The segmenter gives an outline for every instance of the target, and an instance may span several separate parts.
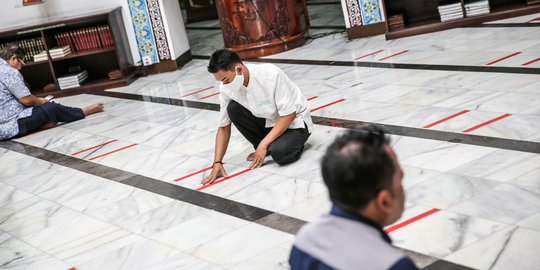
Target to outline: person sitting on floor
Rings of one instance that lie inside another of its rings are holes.
[[[304,149],[304,144],[310,135],[313,125],[307,100],[302,94],[298,86],[288,78],[283,71],[273,64],[243,64],[239,56],[234,52],[223,48],[214,52],[211,57],[207,68],[209,72],[213,74],[216,80],[221,82],[220,91],[220,120],[216,138],[216,146],[212,171],[209,176],[203,179],[202,184],[212,183],[219,175],[226,176],[222,160],[226,152],[231,132],[231,121],[239,131],[253,146],[256,151],[247,156],[248,161],[252,161],[250,168],[260,167],[267,155],[271,155],[272,159],[280,165],[290,163],[299,159]]]
[[[397,157],[383,131],[371,124],[357,131],[350,131],[335,140],[328,148],[322,161],[322,175],[333,204],[331,212],[302,227],[298,233],[291,252],[289,262],[292,270],[325,269],[368,269],[372,270],[385,269],[417,269],[412,260],[390,244],[391,240],[382,228],[393,223],[399,219],[404,209],[405,194],[402,185],[403,173],[398,162]]]
[[[97,103],[84,108],[74,108],[61,105],[32,95],[24,83],[22,75],[19,71],[24,64],[24,58],[25,54],[24,50],[15,44],[8,44],[0,50],[0,140],[23,136],[34,131],[47,127],[59,122],[70,122],[82,119],[91,114],[104,111],[103,103]]]

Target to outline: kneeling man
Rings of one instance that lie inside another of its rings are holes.
[[[299,88],[276,66],[272,64],[254,64],[244,65],[237,54],[229,50],[223,49],[215,51],[212,55],[207,68],[221,84],[220,89],[220,122],[216,137],[216,144],[213,168],[211,174],[202,180],[202,184],[210,184],[220,176],[226,176],[222,160],[226,152],[230,137],[232,122],[243,136],[253,145],[255,151],[248,156],[248,161],[252,161],[250,168],[255,168],[261,166],[266,155],[270,155],[275,162],[281,165],[293,162],[299,159],[302,153],[304,145],[310,134],[313,127],[307,100],[302,94]]]

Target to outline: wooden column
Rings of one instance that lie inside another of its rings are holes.
[[[217,0],[216,4],[224,41],[225,47],[238,53],[242,59],[253,58],[273,54],[281,52],[298,47],[305,43],[305,36],[308,32],[309,26],[305,0]]]

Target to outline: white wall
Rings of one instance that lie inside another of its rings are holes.
[[[162,15],[164,22],[171,54],[173,60],[177,58],[190,49],[190,47],[180,7],[178,0],[159,0]]]
[[[130,13],[128,5],[128,0],[44,0],[44,4],[39,4],[28,6],[22,6],[22,0],[0,0],[2,2],[0,10],[0,31],[7,28],[22,27],[40,23],[44,20],[69,16],[75,16],[98,11],[110,9],[121,6],[125,27],[131,50],[134,63],[141,61],[138,50]],[[164,22],[168,30],[168,38],[172,53],[176,58],[189,49],[189,45],[179,5],[178,0],[162,0],[162,15],[164,18]]]

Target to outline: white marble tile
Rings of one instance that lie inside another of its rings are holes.
[[[150,154],[143,154],[139,155],[141,152],[139,147],[130,160],[123,163],[118,163],[114,165],[110,162],[108,163],[104,161],[99,163],[105,164],[109,164],[109,166],[117,168],[126,171],[139,174],[146,171],[155,170],[160,167],[173,162],[179,163],[183,163],[187,160],[189,156],[179,153],[171,151],[165,150],[156,150],[158,151],[149,150]],[[128,151],[126,154],[130,154]]]
[[[213,270],[226,269],[221,267],[220,267],[211,263],[189,254],[182,253],[170,257],[162,261],[147,267],[146,270],[187,270],[196,269]]]
[[[510,226],[462,249],[446,257],[445,260],[461,264],[470,267],[478,269],[520,269],[529,270],[537,269],[540,264],[540,258],[538,254],[537,244],[540,239],[540,232],[512,226]]]
[[[66,127],[65,128],[93,134],[99,135],[103,132],[129,123],[134,120],[128,118],[111,115],[104,113],[102,114],[97,114],[79,121],[70,123],[61,127]]]
[[[124,139],[124,140],[136,143],[140,143],[146,140],[151,137],[161,133],[169,128],[168,126],[142,121],[131,121],[130,123],[113,128],[106,131],[101,132],[100,135],[112,138]]]
[[[209,211],[197,206],[178,201],[175,201],[162,206],[129,219],[123,219],[123,216],[119,215],[113,220],[111,222],[138,234],[149,237],[168,229],[174,226],[185,222],[205,214]]]
[[[390,100],[396,99],[402,96],[412,92],[420,88],[417,86],[412,86],[393,84],[388,84],[370,91],[361,95],[361,98],[372,101],[383,102],[387,102]]]
[[[59,145],[55,147],[50,148],[49,150],[59,153],[67,155],[72,155],[77,157],[82,154],[89,151],[91,150],[79,153],[80,152],[99,145],[109,142],[113,140],[112,138],[100,136],[101,135],[92,134],[91,136],[83,139]],[[73,154],[77,153],[77,155],[73,155]]]
[[[445,172],[453,169],[482,157],[496,150],[497,149],[492,148],[461,144],[448,143],[444,143],[426,151],[403,159],[401,164],[412,166],[420,167]]]
[[[115,182],[90,175],[89,177],[81,178],[77,184],[67,188],[66,187],[62,187],[57,190],[50,190],[39,195],[43,197],[67,206],[82,212],[87,211],[91,211],[119,201],[128,197],[135,189],[135,188]]]
[[[311,171],[315,168],[320,167],[320,160],[325,153],[310,149],[305,151],[304,151],[300,159],[293,163],[284,165],[279,165],[272,161],[270,161],[258,169],[268,172],[282,175],[292,177],[294,178]]]
[[[136,189],[129,197],[97,209],[85,212],[89,215],[105,221],[114,222],[120,220],[126,220],[163,206],[174,201],[173,199],[140,189]]]
[[[416,185],[425,181],[429,179],[433,179],[442,174],[441,172],[427,169],[409,166],[402,165],[401,167],[403,172],[402,186],[407,190],[408,190]]]
[[[31,194],[26,192],[18,189],[15,187],[0,182],[0,206],[4,207],[4,205],[7,205],[12,204],[31,197],[33,195]]]
[[[512,180],[511,183],[518,185],[533,187],[540,187],[540,168],[536,168]]]
[[[464,164],[452,170],[451,173],[492,180],[507,182],[533,171],[536,169],[540,168],[540,156],[536,154],[516,151],[504,150],[498,150],[482,157]]]
[[[504,184],[454,206],[448,209],[451,211],[492,220],[509,224],[513,224],[530,216],[540,211],[540,195],[537,191],[526,189],[526,188],[510,184]]]
[[[117,270],[124,269],[146,269],[146,267],[176,255],[180,252],[158,242],[146,239],[142,239],[127,246],[122,247],[107,254],[75,266],[78,269],[113,269]]]
[[[407,189],[407,201],[412,203],[440,209],[445,209],[460,202],[464,201],[495,187],[501,183],[499,182],[464,176],[449,174],[441,174]]]
[[[244,261],[252,257],[265,252],[284,243],[290,243],[295,236],[285,233],[253,223],[240,228],[199,246],[194,250],[192,254],[221,266],[227,267],[227,268]],[[235,247],[231,249],[231,243],[235,243]]]
[[[171,162],[158,168],[142,172],[139,174],[146,176],[168,182],[172,182],[177,179],[181,178],[187,175],[209,167],[212,165],[212,161],[211,157],[206,159],[192,156],[184,160],[180,160]],[[202,173],[198,175],[192,175],[199,180],[203,178]]]
[[[323,214],[329,213],[331,207],[331,203],[327,194],[319,194],[310,199],[278,212],[283,214],[303,220],[308,221],[312,221],[316,218]]]
[[[66,207],[50,202],[44,200],[29,207],[20,210],[14,213],[7,218],[2,220],[0,224],[0,229],[16,237],[23,237],[64,223],[79,216],[80,213]]]
[[[279,246],[266,251],[247,260],[230,268],[234,270],[267,269],[281,269],[285,270],[290,268],[288,261],[290,253],[293,243],[292,239],[291,241],[287,241],[283,244]]]
[[[19,269],[26,269],[31,270],[36,269],[43,270],[66,269],[70,268],[71,266],[53,257],[48,255],[25,243],[17,239],[6,234],[0,235],[0,265],[2,265],[2,269],[8,269],[12,270]]]
[[[151,238],[182,251],[188,251],[198,246],[203,245],[208,242],[214,243],[217,238],[232,231],[246,226],[249,222],[241,219],[216,212],[210,211],[205,214],[178,224],[152,236]],[[207,258],[199,256],[196,252],[195,256],[208,260]],[[228,242],[229,250],[237,250],[230,248],[231,242]]]
[[[540,212],[539,212],[517,223],[516,225],[522,227],[535,230],[540,231]]]
[[[59,146],[66,143],[72,142],[86,138],[90,137],[92,135],[89,133],[81,132],[60,127],[56,127],[42,131],[19,138],[13,140],[34,146],[47,149],[51,149]]]
[[[445,211],[441,211],[433,214],[390,233],[393,243],[398,247],[410,250],[438,258],[442,258],[466,246],[490,235],[504,228],[505,224],[495,222]]]
[[[511,92],[492,98],[491,100],[487,101],[480,105],[478,109],[487,111],[491,111],[498,112],[502,111],[513,114],[516,113],[525,113],[531,108],[536,107],[540,105],[540,93],[519,93]]]
[[[120,248],[131,244],[144,238],[136,235],[126,230],[123,230],[113,226],[109,226],[103,229],[84,236],[49,250],[48,252],[58,258],[72,265],[79,265],[85,262],[102,256]]]
[[[45,252],[80,238],[104,229],[110,225],[95,219],[80,215],[82,216],[67,220],[57,225],[49,227],[23,237],[20,239]]]
[[[497,78],[500,75],[495,73],[463,73],[452,71],[430,71],[428,72],[418,72],[418,74],[407,79],[402,80],[399,84],[418,86],[438,88],[471,88],[483,82]]]
[[[242,197],[233,195],[230,198],[240,202],[276,212],[292,206],[307,200],[321,194],[327,194],[327,189],[323,184],[299,179],[283,179],[275,185],[269,187],[259,188],[259,191],[253,192],[249,192],[250,195],[246,197]],[[271,176],[270,177],[275,178],[275,176]]]

